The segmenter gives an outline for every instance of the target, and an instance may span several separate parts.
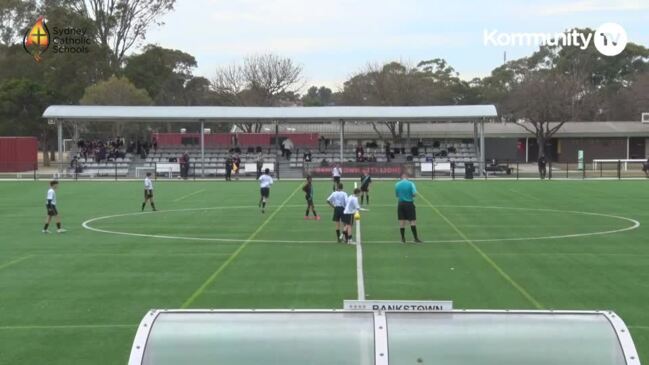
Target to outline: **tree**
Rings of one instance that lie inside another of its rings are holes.
[[[581,110],[587,101],[585,97],[583,80],[550,71],[538,71],[529,75],[521,82],[513,87],[510,93],[505,100],[501,111],[509,120],[517,123],[536,137],[539,157],[545,156],[545,150],[546,142],[568,121],[578,120]]]
[[[249,106],[275,106],[295,103],[299,100],[298,93],[303,86],[302,67],[296,64],[289,58],[285,58],[272,54],[257,56],[252,56],[245,58],[242,64],[234,64],[217,69],[216,75],[212,82],[212,87],[222,100],[228,105]],[[246,132],[260,132],[262,123],[242,123],[237,126]]]
[[[43,111],[51,103],[51,95],[42,84],[26,79],[12,79],[0,83],[0,126],[0,135],[34,135],[39,137],[40,142],[43,153],[43,162],[45,166],[49,166],[49,156],[48,152],[52,146],[52,134],[50,133],[48,124],[41,118]]]
[[[26,30],[36,18],[37,10],[37,4],[36,0],[3,0],[0,4],[0,44],[7,46],[20,42]]]
[[[92,20],[94,24],[96,41],[102,48],[110,50],[108,62],[114,71],[119,70],[125,57],[126,52],[143,40],[149,27],[153,24],[159,25],[163,24],[157,19],[174,8],[175,0],[74,0],[71,5],[77,12]]]
[[[143,105],[150,105],[153,103],[146,90],[137,88],[126,78],[113,76],[107,80],[88,87],[80,101],[81,105],[130,105],[134,106]],[[122,136],[126,134],[141,134],[144,132],[140,123],[135,126],[127,126],[124,122],[110,124],[112,125],[111,133],[115,136]],[[97,130],[102,131],[100,127],[96,127]]]
[[[189,103],[185,94],[185,88],[188,82],[193,79],[192,70],[197,64],[193,56],[178,50],[167,49],[154,45],[149,45],[144,48],[142,53],[128,57],[124,69],[124,74],[136,87],[146,89],[157,105],[188,105]]]
[[[334,104],[334,98],[332,90],[323,86],[319,87],[313,86],[308,89],[307,94],[302,97],[302,102],[304,106],[326,106]]]

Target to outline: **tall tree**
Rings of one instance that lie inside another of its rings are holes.
[[[242,64],[235,64],[217,69],[216,75],[212,82],[212,87],[221,98],[229,105],[252,106],[273,106],[293,104],[299,101],[298,93],[303,85],[302,67],[289,58],[282,57],[272,54],[253,56],[245,58]],[[237,126],[247,132],[260,132],[262,123],[241,123]]]
[[[127,52],[144,40],[148,29],[152,25],[159,25],[163,23],[158,20],[163,15],[173,9],[176,0],[74,0],[72,6],[77,11],[93,21],[96,32],[96,41],[101,47],[110,51],[109,64],[115,72],[120,68]]]
[[[4,0],[0,2],[0,44],[7,46],[18,43],[22,40],[25,30],[35,21],[38,7],[37,0]]]
[[[308,89],[306,94],[302,98],[302,102],[304,106],[326,106],[334,104],[334,95],[331,89],[324,86],[319,87],[313,86]]]

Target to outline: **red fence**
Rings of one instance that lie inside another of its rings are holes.
[[[214,134],[205,134],[205,146],[214,146],[227,147],[236,145],[248,147],[251,146],[269,146],[274,143],[275,134],[263,133],[218,133]],[[153,137],[157,142],[159,147],[183,146],[192,145],[200,145],[200,133],[154,133]],[[315,133],[279,133],[280,139],[290,138],[295,146],[314,147],[318,145],[319,134]]]
[[[37,165],[37,157],[38,143],[36,137],[0,137],[0,172],[20,172],[33,170]]]

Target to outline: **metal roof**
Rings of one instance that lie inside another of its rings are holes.
[[[594,121],[590,122],[566,122],[554,137],[559,138],[586,138],[609,137],[649,137],[649,123],[642,123],[638,121],[613,121],[607,122]],[[473,138],[474,129],[472,124],[444,123],[435,123],[433,124],[412,124],[411,129],[411,138]],[[516,123],[486,123],[485,128],[485,138],[519,138],[532,137],[532,134]],[[347,123],[345,127],[345,133],[348,138],[378,138],[374,127],[386,136],[390,136],[390,130],[380,122],[374,126],[364,123]],[[292,131],[318,133],[335,139],[339,133],[339,126],[332,124],[305,124],[280,125],[280,132]],[[268,124],[263,126],[262,131],[274,131],[274,125]]]
[[[43,114],[43,118],[68,121],[101,121],[105,122],[126,121],[152,121],[195,122],[200,120],[217,122],[268,121],[299,122],[319,121],[326,122],[343,120],[350,121],[397,121],[420,122],[445,121],[454,122],[468,122],[488,118],[494,118],[498,117],[496,107],[492,105],[440,106],[366,106],[344,107],[233,107],[211,106],[98,106],[54,105],[48,107]]]

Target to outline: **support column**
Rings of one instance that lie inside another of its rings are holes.
[[[204,135],[205,131],[204,120],[200,120],[200,136],[201,158],[201,177],[205,177],[205,142]],[[194,167],[194,177],[196,172]]]
[[[526,137],[525,142],[525,163],[529,163],[529,137]]]
[[[407,124],[407,148],[409,149],[411,146],[411,124],[409,121]],[[408,153],[408,151],[405,152]]]
[[[627,160],[630,159],[630,137],[627,137],[626,140],[626,158]]]
[[[71,150],[76,154],[78,153],[79,130],[78,123],[78,122],[74,122],[73,127],[73,141],[74,145],[73,145]]]
[[[345,124],[344,120],[340,120],[340,159],[341,165],[344,161],[344,124]]]
[[[58,167],[58,171],[61,172],[63,171],[63,134],[62,121],[60,120],[56,120],[57,128],[57,134],[58,150],[57,159]]]
[[[484,120],[480,120],[480,129],[479,133],[480,143],[480,163],[481,175],[486,173],[485,170],[485,152],[484,131]]]

